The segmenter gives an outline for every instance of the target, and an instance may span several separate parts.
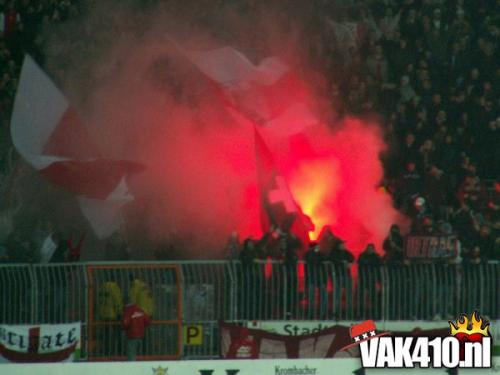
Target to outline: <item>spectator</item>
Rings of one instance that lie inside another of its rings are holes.
[[[378,267],[382,265],[382,260],[379,254],[375,251],[375,247],[374,244],[370,243],[360,255],[358,261],[360,268],[371,267]]]
[[[146,329],[150,324],[150,318],[146,312],[131,300],[125,307],[123,314],[122,326],[126,334],[126,353],[128,361],[135,361],[140,350],[145,336]]]
[[[405,255],[403,247],[403,238],[401,234],[398,226],[395,224],[391,226],[391,228],[388,237],[384,240],[383,244],[383,248],[385,252],[385,261],[389,264],[401,264],[405,262]]]
[[[240,253],[240,257],[239,257],[243,267],[246,268],[252,265],[257,258],[257,251],[255,241],[250,238],[248,238],[244,241],[242,249]]]
[[[332,248],[329,254],[328,260],[332,262],[333,264],[338,265],[342,265],[348,269],[354,261],[354,257],[352,253],[346,248],[344,241],[340,241],[337,245]]]
[[[380,280],[380,267],[382,264],[382,258],[376,253],[374,245],[370,243],[360,255],[358,259],[359,269],[359,283],[358,288],[360,296],[360,304],[362,313],[367,316],[371,316],[376,320],[380,314],[380,300],[379,295],[380,291],[377,287]]]
[[[257,259],[257,253],[256,244],[253,239],[248,238],[243,242],[243,246],[240,254],[241,268],[241,273],[237,274],[239,310],[242,311],[244,318],[250,317],[255,308],[255,296],[257,292],[257,282],[259,274],[258,273],[255,266],[255,262]]]
[[[354,255],[346,248],[344,241],[339,240],[331,249],[328,260],[332,262],[335,267],[335,273],[332,281],[334,290],[333,301],[334,315],[339,316],[343,308],[343,300],[348,307],[352,304],[352,281],[351,268],[354,261]]]
[[[406,169],[400,178],[399,188],[398,191],[399,198],[398,200],[403,209],[403,210],[407,211],[414,198],[422,191],[422,187],[423,183],[421,174],[417,171],[416,165],[414,161],[409,161],[406,165]]]
[[[298,305],[298,282],[297,271],[298,257],[297,252],[298,248],[294,246],[287,246],[285,250],[284,249],[283,265],[286,275],[286,282],[287,288],[286,299],[283,304],[285,309],[285,313],[287,317],[291,317],[294,313],[294,307]]]
[[[328,296],[326,287],[327,281],[327,273],[324,266],[325,258],[321,252],[318,244],[314,242],[309,245],[309,249],[304,256],[304,261],[306,262],[305,273],[306,286],[308,293],[308,316],[311,320],[317,315],[315,307],[316,305],[316,293],[318,289],[319,312],[320,318],[325,318],[326,316],[328,305]]]

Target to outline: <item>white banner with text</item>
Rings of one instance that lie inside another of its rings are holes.
[[[22,363],[39,362],[63,362],[72,361],[78,359],[80,350],[81,324],[80,322],[66,324],[44,325],[0,325],[0,362],[17,362]]]

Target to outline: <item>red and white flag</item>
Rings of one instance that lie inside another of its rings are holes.
[[[295,235],[301,242],[304,248],[307,246],[309,239],[309,232],[314,230],[314,225],[309,217],[303,213],[300,207],[296,202],[284,178],[279,172],[269,149],[255,127],[255,143],[257,174],[261,205],[261,222],[264,233],[268,232],[272,225],[285,232],[289,232]]]
[[[121,226],[120,208],[133,199],[125,183],[128,175],[142,171],[144,167],[138,163],[121,160],[112,160],[103,158],[74,109],[63,94],[46,74],[33,60],[30,56],[26,56],[23,65],[11,120],[11,133],[14,146],[25,160],[51,182],[75,194],[79,201],[81,209],[99,238],[106,238]]]
[[[220,89],[228,106],[237,117],[243,116],[245,119],[270,129],[277,134],[286,136],[300,132],[305,128],[318,123],[317,119],[310,109],[306,87],[298,75],[279,59],[274,57],[265,58],[257,65],[253,64],[244,54],[233,48],[228,46],[205,51],[186,50],[173,40],[169,39],[186,58],[192,63],[212,82]]]

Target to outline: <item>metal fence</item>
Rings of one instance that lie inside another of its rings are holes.
[[[89,360],[123,359],[125,351],[123,333],[120,320],[124,305],[130,301],[138,302],[153,320],[144,341],[139,356],[143,359],[170,359],[179,358],[181,353],[181,338],[182,320],[180,298],[179,266],[175,265],[161,264],[114,264],[112,265],[88,265],[86,268],[88,276],[88,335],[87,344]]]
[[[204,262],[112,263],[92,263],[37,265],[0,265],[0,324],[29,324],[82,322],[82,357],[91,360],[124,359],[124,348],[120,320],[123,306],[129,297],[139,293],[146,308],[150,309],[153,322],[147,333],[141,355],[145,359],[194,358],[217,357],[219,352],[218,321],[279,320],[360,320],[366,319],[395,320],[417,319],[421,320],[452,319],[459,313],[477,310],[491,319],[500,318],[500,263],[481,264],[467,268],[457,265],[441,263],[374,267],[354,269],[328,263],[312,267],[302,263],[294,267],[275,262],[264,262],[248,264],[224,261]]]

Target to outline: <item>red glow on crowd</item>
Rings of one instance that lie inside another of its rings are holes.
[[[379,155],[386,149],[379,127],[375,124],[356,119],[347,119],[336,127],[340,130],[333,131],[325,126],[317,126],[306,129],[303,133],[288,138],[286,146],[275,145],[281,170],[287,178],[293,195],[302,209],[311,219],[315,225],[315,230],[309,234],[312,240],[316,240],[325,226],[329,226],[336,235],[346,241],[347,246],[357,255],[370,243],[374,243],[379,251],[392,223],[400,223],[404,220],[393,207],[391,197],[380,186],[383,176],[383,170]]]

